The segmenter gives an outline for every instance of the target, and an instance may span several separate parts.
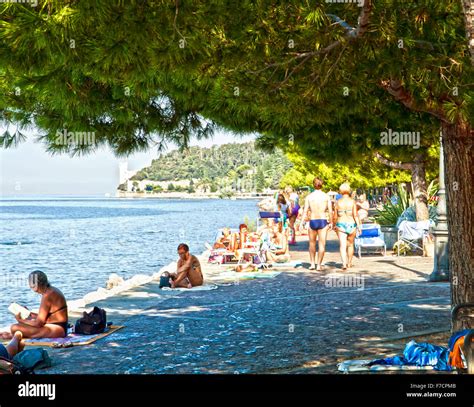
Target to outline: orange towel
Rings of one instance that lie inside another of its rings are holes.
[[[461,336],[461,337],[457,339],[454,345],[453,350],[454,351],[450,352],[449,359],[449,363],[452,367],[461,368],[465,368],[465,366],[462,359],[461,352],[462,347],[464,344],[464,340],[465,336]]]

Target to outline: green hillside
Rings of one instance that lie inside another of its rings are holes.
[[[141,170],[131,179],[137,181],[145,180],[158,181],[173,181],[194,179],[194,186],[208,184],[212,191],[228,189],[244,191],[260,191],[265,188],[278,188],[280,180],[292,166],[290,162],[280,150],[270,154],[256,149],[254,142],[219,145],[209,148],[191,147],[183,151],[175,150],[163,155],[159,158],[152,161],[151,165]]]

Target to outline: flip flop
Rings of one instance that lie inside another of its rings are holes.
[[[316,267],[313,265],[312,264],[309,268],[309,270],[316,270]]]

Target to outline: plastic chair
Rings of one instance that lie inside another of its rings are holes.
[[[384,238],[383,232],[381,230],[380,225],[376,224],[361,224],[361,231],[354,241],[357,252],[360,259],[362,249],[382,249],[383,255],[385,258],[386,254],[386,244]]]
[[[403,221],[399,224],[398,229],[398,242],[403,242],[413,249],[418,249],[424,252],[424,243],[425,239],[428,235],[431,222],[428,220],[417,222]],[[400,244],[397,244],[397,256],[400,256]],[[419,241],[421,240],[421,246]]]

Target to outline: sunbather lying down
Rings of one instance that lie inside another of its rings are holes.
[[[20,314],[14,316],[18,322],[10,326],[10,332],[1,332],[0,337],[4,339],[11,339],[16,332],[20,331],[25,338],[37,338],[42,337],[47,338],[65,337],[67,334],[68,320],[67,305],[65,297],[60,290],[50,285],[48,280],[46,274],[40,271],[34,271],[29,276],[29,280],[30,288],[35,292],[41,295],[41,303],[38,313],[31,313],[28,317],[23,319]]]
[[[11,361],[15,355],[23,350],[24,346],[23,336],[21,332],[17,331],[13,336],[9,344],[5,346],[0,343],[0,356]]]

